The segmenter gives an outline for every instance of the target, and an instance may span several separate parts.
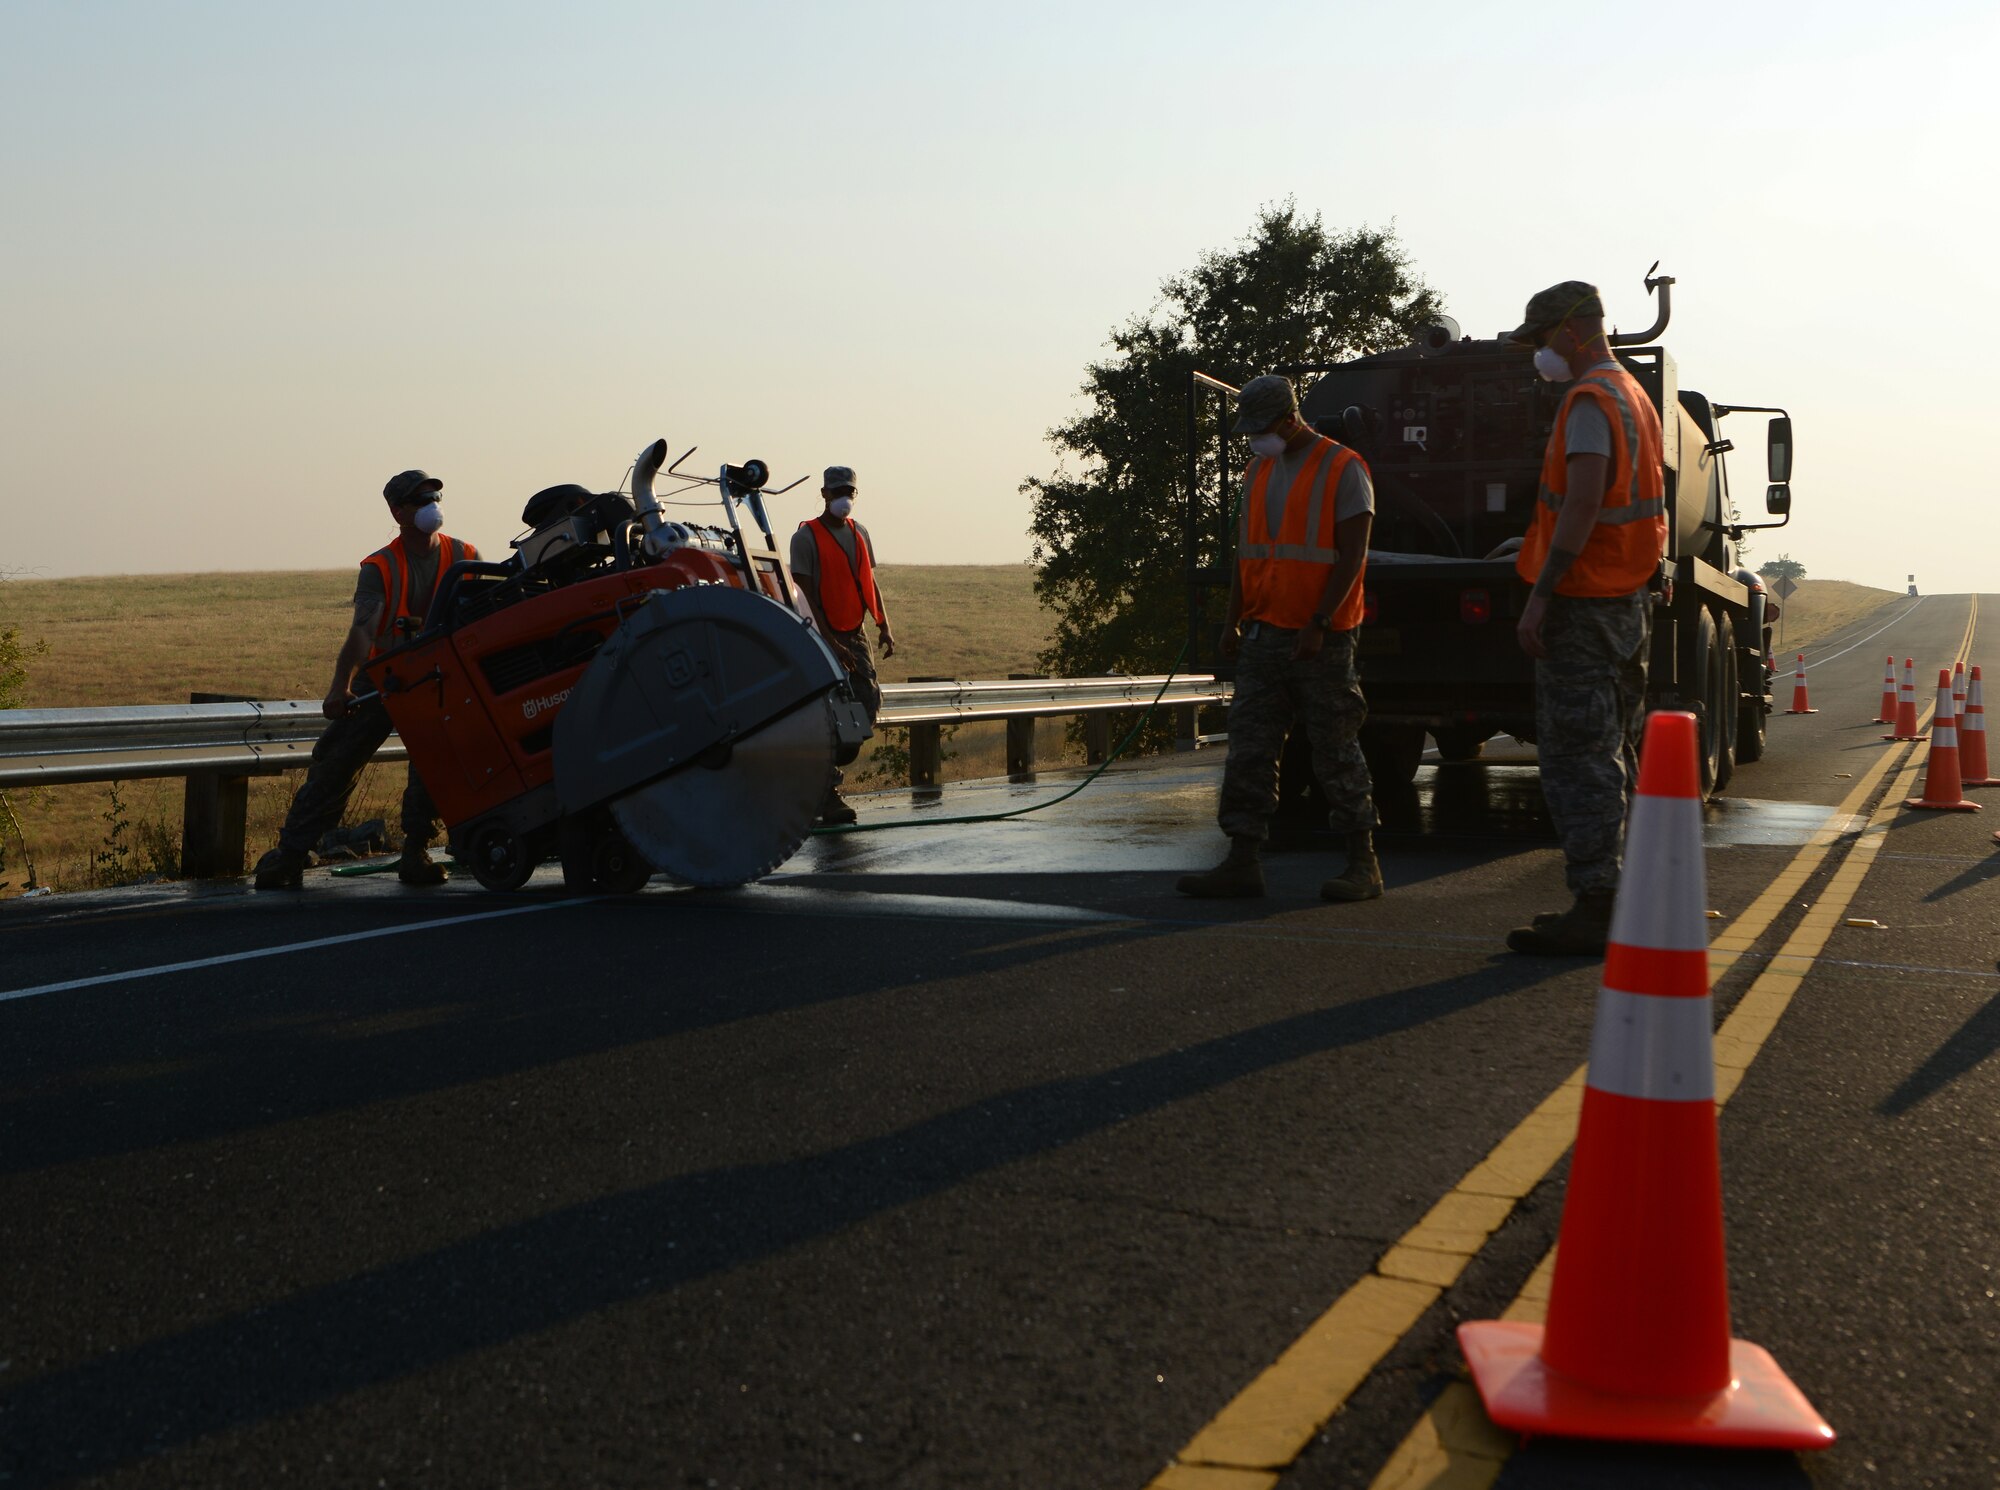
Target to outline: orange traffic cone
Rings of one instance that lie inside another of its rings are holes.
[[[1812,714],[1818,711],[1809,707],[1805,668],[1803,654],[1797,654],[1794,693],[1792,707],[1785,712],[1790,715]]]
[[[1967,696],[1967,685],[1963,661],[1957,661],[1954,665],[1951,682],[1954,720],[1962,720],[1966,712]]]
[[[1956,720],[1952,714],[1951,673],[1940,668],[1935,714],[1932,723],[1931,748],[1926,763],[1923,797],[1906,799],[1906,807],[1936,810],[1979,811],[1982,805],[1963,798]]]
[[[1906,657],[1898,695],[1894,732],[1881,738],[1885,740],[1901,742],[1923,739],[1917,732],[1914,667],[1913,660]]]
[[[1692,713],[1658,712],[1649,716],[1592,1040],[1588,1080],[1565,1200],[1546,1326],[1490,1320],[1460,1325],[1458,1338],[1492,1421],[1519,1432],[1644,1441],[1798,1449],[1825,1447],[1835,1435],[1765,1350],[1730,1336],[1708,980],[1697,723]]]
[[[1980,669],[1976,665],[1971,670],[1965,707],[1959,721],[1962,782],[1963,788],[2000,786],[2000,780],[1989,775],[1985,727],[1983,717],[1983,694]]]
[[[1878,709],[1878,717],[1870,722],[1895,726],[1898,690],[1893,657],[1885,659],[1885,674],[1882,697]]]

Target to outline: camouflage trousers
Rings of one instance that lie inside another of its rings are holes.
[[[365,768],[394,729],[386,710],[378,701],[361,707],[341,719],[331,722],[315,744],[305,781],[296,794],[279,835],[279,850],[300,857],[312,850],[326,832],[338,824]],[[437,812],[426,787],[411,764],[401,807],[401,828],[405,841],[428,846],[436,829]]]
[[[1343,834],[1375,826],[1370,775],[1357,738],[1368,713],[1355,668],[1355,632],[1329,632],[1317,656],[1301,662],[1292,657],[1298,633],[1261,625],[1241,643],[1228,718],[1228,750],[1217,818],[1225,835],[1264,840],[1278,800],[1279,763],[1294,723],[1305,730],[1316,777],[1330,805],[1329,827]]]
[[[864,627],[850,632],[827,631],[823,637],[835,657],[847,671],[849,684],[855,698],[866,709],[871,727],[880,710],[883,698],[872,653],[872,647]],[[835,790],[844,782],[844,771],[836,767],[834,782]]]
[[[1566,857],[1566,882],[1571,893],[1616,887],[1621,866],[1622,840],[1629,798],[1637,778],[1638,746],[1643,720],[1652,609],[1651,596],[1644,591],[1629,596],[1602,598],[1552,597],[1542,633],[1548,656],[1536,661],[1536,727],[1542,789]]]

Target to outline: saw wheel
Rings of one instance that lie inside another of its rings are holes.
[[[820,696],[740,739],[711,747],[687,766],[610,801],[611,814],[630,845],[660,872],[694,885],[713,888],[736,887],[776,870],[803,844],[834,785],[837,734],[832,705]]]

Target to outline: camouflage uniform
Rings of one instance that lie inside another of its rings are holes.
[[[385,707],[378,701],[361,706],[339,720],[332,721],[315,744],[306,778],[293,801],[279,835],[278,852],[302,860],[328,830],[338,825],[361,774],[394,729]],[[402,801],[401,826],[406,846],[427,847],[435,833],[437,814],[431,797],[412,764]]]
[[[1632,595],[1603,598],[1552,596],[1542,634],[1548,655],[1536,661],[1536,721],[1542,788],[1566,857],[1566,881],[1572,894],[1617,887],[1627,806],[1637,778],[1638,744],[1643,720],[1651,620],[1651,595],[1643,590]]]
[[[871,644],[863,628],[849,632],[825,631],[822,636],[835,658],[845,669],[853,696],[866,710],[872,732],[883,698],[876,671]],[[836,793],[845,780],[844,770],[837,766],[834,773],[834,789]]]
[[[1368,712],[1355,667],[1355,631],[1328,632],[1318,655],[1306,661],[1292,659],[1297,632],[1252,622],[1241,643],[1228,719],[1228,748],[1218,816],[1224,834],[1264,841],[1278,798],[1279,764],[1287,737],[1295,721],[1305,730],[1318,780],[1330,804],[1329,827],[1339,834],[1373,829],[1376,822],[1369,774],[1357,737]]]

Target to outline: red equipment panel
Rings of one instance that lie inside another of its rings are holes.
[[[705,583],[744,588],[742,572],[724,552],[693,545],[673,551],[657,563],[583,580],[516,603],[445,633],[380,656],[367,670],[448,829],[485,813],[553,779],[553,729],[572,688],[631,606],[651,590]],[[778,564],[770,555],[751,555],[761,591],[790,607]]]

